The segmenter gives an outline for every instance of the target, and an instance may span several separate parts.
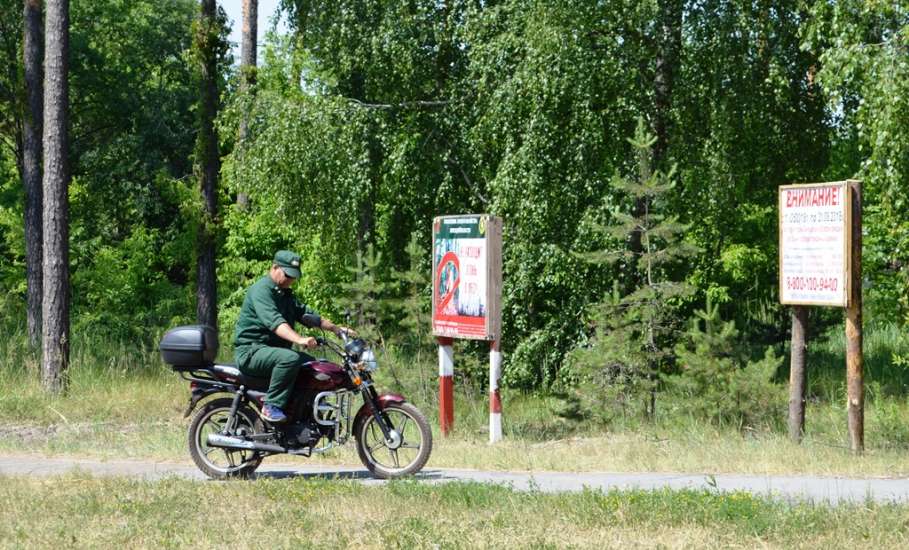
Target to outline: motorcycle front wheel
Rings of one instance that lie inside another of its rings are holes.
[[[260,452],[244,449],[232,449],[209,446],[208,441],[208,434],[242,435],[255,433],[261,426],[256,414],[248,405],[240,405],[233,423],[230,418],[232,398],[219,398],[208,402],[195,413],[188,430],[188,444],[190,453],[194,462],[200,470],[210,477],[216,479],[222,479],[232,477],[248,477],[259,467],[263,457]]]
[[[385,407],[383,411],[397,435],[387,442],[374,416],[370,415],[357,427],[355,435],[358,454],[363,463],[374,476],[384,479],[396,478],[411,475],[421,470],[428,460],[432,449],[432,433],[425,416],[415,407],[408,403],[391,403]]]

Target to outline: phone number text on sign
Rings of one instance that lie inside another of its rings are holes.
[[[811,277],[786,277],[786,288],[792,290],[827,290],[835,292],[838,288],[839,282],[837,278]]]
[[[784,304],[846,306],[847,294],[848,227],[850,198],[848,186],[844,183],[781,186],[779,190],[779,229],[780,301]]]

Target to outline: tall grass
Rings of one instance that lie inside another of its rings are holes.
[[[28,349],[24,326],[6,326],[6,337],[0,345],[0,417],[21,422],[117,421],[138,421],[144,416],[160,418],[160,409],[174,409],[177,400],[169,398],[170,390],[176,390],[178,379],[161,362],[156,350],[145,344],[110,341],[98,334],[75,334],[71,346],[69,366],[65,374],[69,386],[65,395],[56,397],[48,396],[40,385],[40,351]]]
[[[893,324],[878,326],[866,327],[863,338],[863,350],[864,376],[867,389],[866,398],[872,401],[888,397],[903,398],[909,393],[909,367],[899,365],[894,360],[895,355],[909,353],[909,339],[907,339],[907,329]],[[826,401],[845,401],[845,356],[846,344],[845,331],[841,325],[829,330],[814,342],[808,343],[809,392],[814,399]]]

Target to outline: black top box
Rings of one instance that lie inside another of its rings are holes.
[[[174,367],[201,367],[213,364],[218,350],[218,336],[214,328],[204,325],[192,325],[173,328],[166,333],[160,343],[159,347],[163,361]]]

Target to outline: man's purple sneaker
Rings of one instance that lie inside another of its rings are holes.
[[[278,423],[285,422],[287,418],[284,412],[278,407],[268,404],[264,404],[259,415],[267,421],[273,423]]]

